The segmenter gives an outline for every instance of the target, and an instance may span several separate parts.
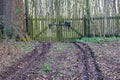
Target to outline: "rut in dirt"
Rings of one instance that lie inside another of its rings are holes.
[[[4,71],[0,73],[0,80],[108,80],[103,78],[102,72],[99,67],[97,63],[95,58],[94,53],[90,47],[85,43],[80,43],[74,42],[73,44],[75,47],[76,54],[75,52],[74,56],[77,56],[74,62],[78,65],[73,66],[74,70],[75,69],[77,70],[71,74],[71,76],[66,75],[66,74],[62,76],[53,77],[54,75],[60,73],[58,72],[54,72],[54,71],[59,71],[56,69],[55,68],[53,72],[52,72],[41,75],[41,73],[37,72],[40,70],[38,70],[41,66],[42,65],[47,61],[46,55],[52,55],[48,53],[51,47],[51,43],[49,43],[45,42],[47,43],[42,43],[38,44],[33,51],[24,56],[19,60],[18,59],[18,63],[8,68]],[[61,57],[57,58],[60,65],[62,63],[61,59],[59,59],[62,57],[65,57],[63,61],[63,62],[67,62],[67,59],[65,59],[71,55],[72,54],[64,52],[63,55],[65,54],[70,54],[68,55],[64,56],[59,56]],[[69,69],[72,70],[71,67],[69,67],[65,70]],[[54,64],[58,63],[56,59]],[[53,58],[55,56],[51,56],[53,60]],[[64,71],[65,69],[65,67],[63,67]],[[57,54],[55,53],[56,54],[51,54],[53,55]],[[61,55],[61,53],[59,54]],[[44,75],[46,76],[43,76]]]
[[[49,43],[41,43],[37,46],[36,47],[32,52],[31,52],[27,54],[20,59],[19,58],[18,63],[10,67],[9,67],[4,71],[0,73],[0,80],[26,80],[27,74],[28,73],[33,73],[34,75],[35,71],[34,73],[32,72],[28,72],[31,71],[33,68],[36,69],[38,68],[38,65],[36,64],[41,63],[41,65],[44,61],[44,55],[49,51],[51,44]]]
[[[96,58],[95,58],[93,50],[90,48],[88,44],[84,43],[80,43],[74,42],[75,46],[77,46],[77,47],[79,51],[78,50],[79,54],[78,52],[80,58],[81,56],[82,58],[82,62],[84,66],[82,67],[84,68],[82,80],[104,80],[102,72],[99,67],[96,61]]]

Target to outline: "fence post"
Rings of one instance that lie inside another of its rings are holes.
[[[29,33],[28,26],[28,0],[25,0],[25,10],[26,22],[26,29],[27,33]]]
[[[57,24],[61,24],[59,23],[60,17],[60,8],[59,10],[60,4],[60,0],[56,0],[56,12],[57,16],[56,14]],[[62,26],[57,26],[57,40],[60,41],[62,40]]]
[[[85,15],[83,19],[84,25],[84,36],[88,35],[87,34],[87,30],[86,23],[86,18]]]
[[[84,36],[89,36],[90,34],[90,9],[89,0],[86,0],[86,16],[84,16]]]

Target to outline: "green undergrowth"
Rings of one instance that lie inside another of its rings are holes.
[[[22,51],[27,52],[25,53],[32,51],[34,49],[34,45],[33,47],[34,43],[31,41],[26,41],[28,42],[21,41],[17,41],[13,39],[9,39],[5,42],[10,42],[8,43],[14,44],[15,47],[22,49]]]
[[[116,40],[120,40],[120,37],[84,37],[80,39],[77,39],[74,41],[81,42],[94,43],[103,42],[107,42]]]
[[[16,47],[22,48],[21,49],[25,52],[29,52],[33,50],[34,48],[31,43],[32,42],[18,42],[16,43]]]
[[[48,63],[45,63],[44,66],[44,71],[47,72],[51,72],[52,70],[52,69]]]

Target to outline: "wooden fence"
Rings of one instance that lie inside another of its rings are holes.
[[[118,36],[120,35],[120,27],[119,22],[120,24],[120,18],[119,14],[111,15],[106,15],[100,14],[102,15],[94,14],[92,12],[92,7],[90,1],[93,1],[91,0],[78,0],[81,2],[76,2],[77,0],[38,0],[25,0],[26,21],[28,35],[29,34],[33,39],[41,41],[71,41],[75,39],[80,38],[84,36],[109,36],[113,35]],[[104,7],[104,8],[108,9],[105,7]],[[101,13],[100,11],[99,13]],[[108,11],[107,12],[108,14]]]

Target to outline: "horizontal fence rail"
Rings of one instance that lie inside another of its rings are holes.
[[[64,20],[82,20],[87,19],[94,20],[107,19],[120,19],[120,16],[113,16],[115,17],[111,16],[107,17],[103,17],[99,16],[101,17],[95,17],[85,18],[87,17],[83,18],[61,18]],[[56,20],[60,18],[32,18],[32,20],[37,20],[35,19],[40,20],[46,21],[51,20]],[[30,18],[27,19],[30,20]]]

